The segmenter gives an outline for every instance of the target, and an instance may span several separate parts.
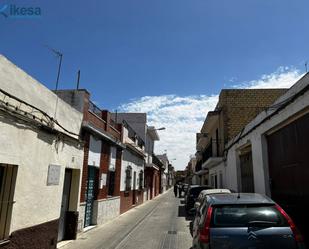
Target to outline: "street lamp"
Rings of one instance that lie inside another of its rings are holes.
[[[163,127],[161,127],[159,128],[153,130],[165,130],[167,128]]]

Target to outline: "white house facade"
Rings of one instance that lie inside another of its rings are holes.
[[[72,108],[60,99],[51,91],[2,56],[0,56],[0,178],[0,240],[6,241],[8,248],[20,248],[19,246],[30,248],[37,246],[41,248],[56,248],[57,241],[67,238],[72,239],[76,236],[75,229],[77,225],[75,221],[78,216],[80,182],[83,157],[83,145],[79,138],[82,117],[81,113]]]

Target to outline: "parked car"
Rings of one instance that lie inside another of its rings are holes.
[[[185,194],[187,191],[189,187],[189,184],[186,184],[186,183],[182,185],[181,192],[182,193],[181,196],[185,195]]]
[[[191,185],[188,189],[185,198],[185,208],[187,213],[189,214],[189,210],[193,208],[194,206],[195,201],[196,203],[197,198],[202,190],[212,189],[212,187],[211,186],[203,185]]]
[[[197,187],[201,185],[188,185],[186,191],[185,191],[183,196],[186,203],[186,201],[187,195],[190,188]]]
[[[206,196],[206,195],[213,194],[219,194],[230,193],[232,192],[228,189],[205,189],[207,190],[202,190],[199,195],[194,205],[195,210],[192,212],[195,212],[199,207],[203,201]]]
[[[269,198],[259,194],[241,193],[232,193],[230,194],[219,194],[207,195],[203,203],[197,211],[195,221],[193,224],[193,249],[218,249],[229,248],[238,249],[242,248],[271,249],[305,249],[302,237],[291,218],[287,214],[281,207]]]

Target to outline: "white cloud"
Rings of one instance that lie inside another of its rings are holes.
[[[280,66],[276,71],[272,73],[267,75],[267,74],[262,75],[259,80],[254,80],[237,85],[233,86],[236,88],[247,88],[251,89],[264,88],[289,88],[304,74],[301,74],[299,70],[293,67],[286,67]]]
[[[148,96],[133,100],[128,103],[121,105],[118,109],[127,112],[147,112],[148,125],[155,125],[157,128],[165,126],[167,130],[159,131],[160,139],[156,144],[155,151],[158,154],[164,153],[166,149],[170,159],[176,158],[177,160],[173,162],[177,169],[184,169],[188,162],[189,156],[195,153],[195,135],[201,128],[208,111],[210,111],[214,109],[218,100],[218,95],[211,95],[209,92],[209,95],[198,95],[181,97],[176,95]],[[286,67],[281,67],[276,71],[268,75],[262,75],[259,80],[254,80],[233,86],[235,88],[280,88],[289,87],[297,81],[302,76],[298,69]]]
[[[218,95],[210,96],[203,95],[195,96],[190,96],[182,97],[174,95],[165,95],[163,96],[148,96],[137,99],[127,104],[121,105],[120,110],[128,112],[146,112],[149,125],[153,125],[157,127],[165,127],[167,130],[159,131],[160,139],[155,146],[155,152],[158,154],[164,153],[166,149],[170,159],[176,158],[177,160],[172,162],[179,169],[183,169],[187,163],[190,155],[195,153],[195,133],[200,130],[207,112],[213,109],[216,106]]]

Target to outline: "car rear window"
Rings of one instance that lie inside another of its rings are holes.
[[[190,194],[194,196],[194,197],[198,197],[198,196],[202,190],[208,189],[210,188],[204,187],[196,187],[198,188],[194,188],[190,189]]]
[[[240,205],[226,205],[222,206],[214,207],[214,210],[212,220],[212,227],[246,227],[250,224],[258,224],[265,225],[269,224],[269,226],[288,226],[286,219],[283,216],[276,208],[275,206],[270,206]]]

